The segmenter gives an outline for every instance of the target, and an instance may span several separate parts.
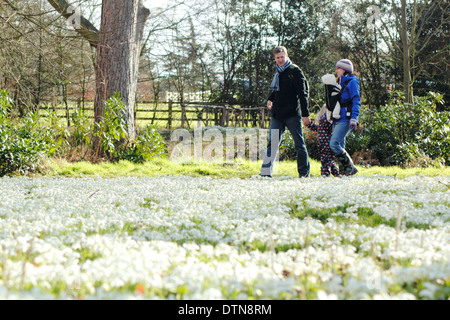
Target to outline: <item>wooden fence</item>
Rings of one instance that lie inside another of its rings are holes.
[[[226,105],[221,105],[190,103],[181,104],[181,118],[174,117],[174,104],[169,102],[167,114],[168,113],[167,117],[163,118],[144,118],[137,115],[136,120],[152,120],[167,121],[167,127],[172,130],[174,121],[181,121],[181,128],[191,128],[193,123],[201,122],[204,126],[241,127],[255,127],[266,128],[270,123],[270,112],[265,108],[244,108]],[[154,112],[158,112],[158,110],[154,110]]]
[[[136,121],[140,122],[153,123],[157,122],[159,126],[170,129],[177,127],[190,129],[200,122],[205,126],[240,127],[251,127],[268,128],[270,124],[270,113],[266,107],[256,108],[243,108],[234,106],[203,103],[190,103],[176,104],[172,101],[167,104],[161,105],[152,108],[147,106],[145,107],[138,105],[136,109]],[[70,125],[70,113],[78,107],[52,107],[50,111],[64,110],[64,114],[58,113],[59,118],[67,118],[67,124]],[[88,117],[93,118],[93,107],[85,107],[83,110]]]

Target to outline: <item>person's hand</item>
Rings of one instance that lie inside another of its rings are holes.
[[[303,117],[302,120],[303,124],[306,126],[310,125],[311,123],[311,119],[308,117]]]
[[[273,104],[273,102],[269,100],[267,104],[267,108],[270,110],[272,110]]]
[[[352,130],[356,130],[358,125],[357,120],[355,119],[351,119],[350,122],[350,129]]]

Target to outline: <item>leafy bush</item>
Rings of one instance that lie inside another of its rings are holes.
[[[297,153],[295,147],[295,143],[291,134],[289,130],[286,130],[283,135],[280,145],[280,160],[293,160],[297,159]],[[303,134],[305,142],[309,157],[316,160],[320,160],[320,156],[319,152],[318,143],[317,133],[313,131],[309,130],[303,130]]]
[[[125,112],[124,107],[119,94],[114,95],[105,103],[105,115],[103,120],[97,124],[94,131],[89,118],[80,110],[75,110],[72,115],[72,126],[69,130],[58,125],[58,118],[56,113],[49,113],[39,116],[38,112],[30,113],[22,118],[12,119],[10,113],[12,106],[12,101],[8,96],[8,92],[0,90],[0,176],[15,173],[23,174],[35,171],[39,168],[41,160],[46,157],[68,155],[78,147],[89,150],[91,147],[92,135],[98,138],[99,148],[110,161],[128,160],[137,163],[141,163],[157,155],[160,156],[166,153],[166,147],[163,139],[154,126],[149,126],[140,132],[134,140],[129,138],[126,130],[127,126],[123,116]]]
[[[0,90],[0,176],[2,176],[16,172],[23,173],[28,173],[37,169],[42,158],[47,156],[51,156],[58,152],[61,145],[61,140],[57,138],[58,135],[53,128],[44,127],[41,123],[38,113],[30,113],[22,119],[12,120],[8,111],[11,107],[11,100],[7,97],[8,93]]]
[[[318,145],[318,133],[314,131],[308,130],[304,130],[304,137],[309,157],[316,160],[320,161],[320,153]]]
[[[428,97],[415,97],[415,104],[406,104],[404,96],[401,92],[393,92],[388,104],[377,109],[370,109],[362,108],[360,118],[361,126],[357,132],[350,132],[346,140],[346,149],[353,157],[356,163],[364,165],[376,165],[389,166],[396,165],[412,167],[421,167],[450,165],[450,112],[438,112],[436,107],[442,102],[442,95],[429,92]],[[287,130],[281,142],[281,159],[296,159],[295,146],[291,134]],[[313,159],[320,160],[317,139],[317,135],[305,129],[304,136],[309,155]]]
[[[156,126],[149,125],[143,130],[139,132],[137,136],[135,141],[131,141],[125,145],[121,154],[121,159],[130,161],[136,163],[141,163],[152,158],[156,156],[161,156],[165,155],[167,149],[164,140],[156,128]]]
[[[120,94],[117,93],[105,101],[104,110],[104,115],[100,122],[94,124],[96,127],[93,135],[99,138],[98,147],[101,149],[97,152],[104,152],[107,157],[111,160],[120,160],[122,151],[121,143],[124,143],[127,136],[125,116],[124,118],[125,111],[125,107],[121,99]]]
[[[0,123],[3,123],[4,119],[7,117],[12,105],[12,101],[10,97],[8,96],[8,92],[0,89]]]
[[[137,135],[136,139],[129,139],[127,131],[127,124],[125,120],[125,107],[120,96],[117,92],[105,102],[105,109],[104,118],[97,125],[94,135],[100,139],[99,147],[111,161],[127,160],[137,163],[141,163],[157,155],[162,155],[167,151],[162,137],[154,126],[149,126]]]
[[[289,130],[286,130],[283,135],[280,144],[280,160],[295,160],[297,156],[297,153],[295,149],[295,143],[291,134]]]
[[[91,122],[81,109],[75,109],[71,115],[72,125],[71,141],[71,145],[75,147],[81,145],[89,145],[92,133]]]
[[[414,104],[406,103],[403,94],[399,92],[393,92],[389,103],[377,109],[362,110],[360,120],[363,126],[362,130],[356,134],[350,134],[347,138],[347,148],[351,155],[355,151],[372,152],[382,165],[387,166],[394,165],[409,166],[450,165],[450,112],[437,112],[436,107],[442,100],[442,95],[431,93],[426,97],[417,97]]]

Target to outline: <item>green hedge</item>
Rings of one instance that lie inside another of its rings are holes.
[[[38,113],[29,113],[25,118],[13,120],[10,115],[12,104],[7,92],[0,90],[0,177],[14,172],[25,173],[36,170],[42,158],[46,156],[53,156],[59,147],[59,143],[57,138],[53,129],[40,124]]]
[[[388,166],[421,167],[450,165],[450,112],[440,112],[436,111],[438,105],[443,103],[443,96],[431,92],[425,97],[415,97],[414,105],[405,102],[404,95],[400,92],[393,92],[388,104],[379,108],[370,109],[363,107],[359,116],[360,126],[356,132],[350,132],[346,140],[346,150],[357,160],[364,157],[365,162],[361,161],[357,164],[366,164]],[[287,130],[281,144],[281,159],[296,159],[295,145],[290,134]],[[313,159],[320,160],[319,152],[317,146],[317,134],[305,128],[304,136],[309,155]]]
[[[371,153],[383,166],[399,165],[404,166],[410,166],[450,165],[450,113],[446,111],[437,113],[436,108],[438,104],[443,103],[443,96],[431,92],[425,97],[415,97],[414,105],[405,102],[404,95],[400,92],[393,92],[388,104],[376,109],[363,108],[360,116],[361,130],[348,136],[346,149],[352,154],[359,151]]]

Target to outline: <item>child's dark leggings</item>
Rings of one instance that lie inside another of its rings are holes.
[[[339,175],[339,170],[334,160],[334,154],[331,150],[330,148],[322,148],[320,151],[321,165],[322,163],[321,171],[321,175],[329,177],[331,174],[336,177],[340,176]]]

